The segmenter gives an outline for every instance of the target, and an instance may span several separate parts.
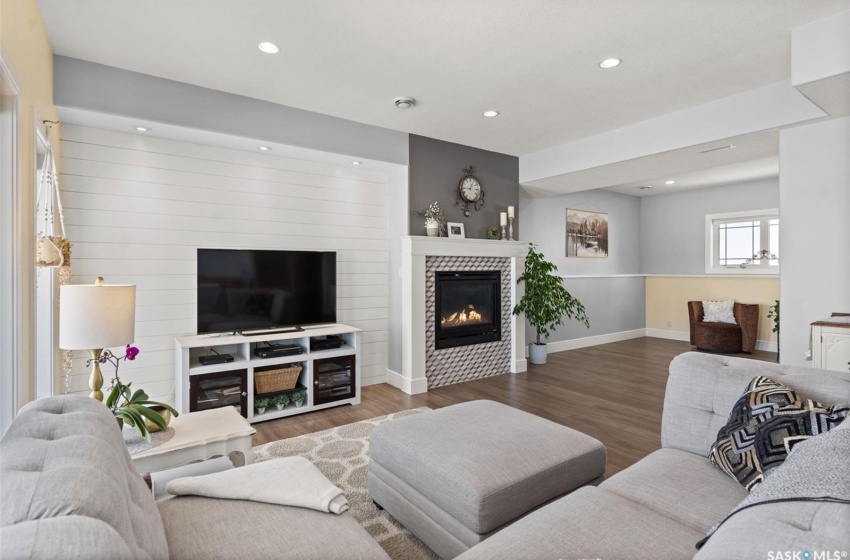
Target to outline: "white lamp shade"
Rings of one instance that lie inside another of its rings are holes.
[[[135,285],[62,285],[60,290],[59,348],[67,350],[85,350],[113,348],[134,342],[135,322]]]

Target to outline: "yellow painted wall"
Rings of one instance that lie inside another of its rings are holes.
[[[35,209],[36,121],[41,120],[58,121],[53,101],[53,53],[35,0],[0,0],[0,43],[5,63],[10,67],[19,88],[18,105],[18,177],[17,198],[19,206],[17,229],[21,253],[27,261],[16,272],[21,291],[19,332],[27,332],[30,336],[22,336],[17,349],[21,373],[18,382],[18,404],[21,405],[35,398],[35,312]],[[58,126],[51,129],[51,142],[58,156]]]
[[[779,298],[779,280],[773,278],[675,277],[646,277],[646,314],[647,328],[689,333],[689,320],[686,302],[694,300],[733,300],[743,303],[758,303],[760,310],[758,340],[776,342],[776,333],[772,333],[773,321],[767,318],[768,307]]]
[[[24,126],[31,137],[33,124],[28,114],[35,108],[42,119],[57,120],[53,100],[53,53],[35,0],[0,0],[0,42],[7,60],[12,66],[18,80],[21,91],[19,102],[23,113]]]

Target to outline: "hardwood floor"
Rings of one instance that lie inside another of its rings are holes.
[[[317,431],[406,409],[424,406],[435,408],[477,399],[494,400],[543,417],[593,436],[604,443],[608,452],[607,477],[624,469],[660,447],[661,414],[669,363],[676,355],[691,350],[689,343],[648,337],[551,354],[546,365],[538,366],[530,365],[527,373],[496,376],[434,389],[419,395],[408,395],[386,384],[363,387],[361,406],[347,406],[256,424],[255,445]],[[775,362],[776,354],[757,350],[750,356],[743,354],[738,356]]]

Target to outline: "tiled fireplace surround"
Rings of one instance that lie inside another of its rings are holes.
[[[388,372],[387,381],[408,394],[422,393],[431,388],[493,375],[526,371],[524,321],[510,313],[519,296],[516,278],[521,273],[528,244],[524,242],[437,238],[411,236],[402,238],[402,372]],[[497,270],[501,271],[502,337],[500,341],[436,350],[434,346],[435,296],[435,271],[465,271]]]

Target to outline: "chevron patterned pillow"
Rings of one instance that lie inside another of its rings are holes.
[[[840,424],[850,411],[849,405],[837,405],[825,406],[816,401],[802,398],[792,389],[768,378],[760,376],[754,378],[734,406],[726,424],[719,432],[709,457],[712,463],[750,490],[762,481],[766,472],[782,463],[796,443],[828,431]]]

